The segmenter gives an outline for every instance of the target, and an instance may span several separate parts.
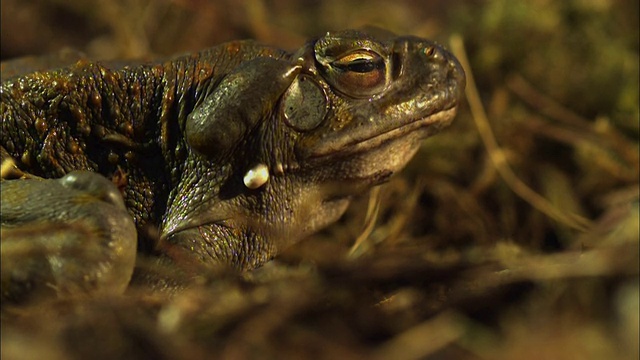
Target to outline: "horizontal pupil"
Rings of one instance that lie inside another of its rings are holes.
[[[375,65],[372,61],[363,59],[359,59],[357,60],[351,61],[348,65],[348,70],[350,71],[363,73],[372,71],[375,67]]]
[[[368,59],[357,59],[350,62],[346,64],[334,64],[335,67],[339,69],[353,72],[362,73],[370,72],[376,69],[382,68],[382,61],[375,62]]]

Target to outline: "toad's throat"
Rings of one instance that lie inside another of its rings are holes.
[[[429,136],[448,126],[454,118],[457,110],[457,106],[455,106],[404,124],[377,135],[363,139],[351,138],[338,139],[318,146],[312,150],[309,157],[318,159],[327,156],[332,156],[352,154],[367,151],[379,147],[388,142],[422,129],[429,129],[424,136]]]

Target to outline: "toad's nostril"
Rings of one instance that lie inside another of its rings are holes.
[[[433,56],[435,52],[435,46],[427,46],[427,47],[423,49],[424,54],[428,56],[429,57]]]

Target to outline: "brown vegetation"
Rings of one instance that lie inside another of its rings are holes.
[[[401,1],[133,0],[2,0],[2,58],[47,53],[71,46],[98,58],[144,57],[194,50],[232,39],[251,38],[292,49],[306,38],[330,30],[370,24],[438,40],[469,61],[467,100],[453,127],[428,141],[402,175],[353,206],[341,222],[300,244],[260,270],[240,275],[217,269],[202,273],[185,292],[169,297],[133,287],[126,295],[98,299],[50,300],[28,307],[2,307],[2,356],[7,359],[128,358],[204,359],[215,358],[546,359],[637,359],[639,330],[639,143],[638,2],[633,0],[509,1]]]

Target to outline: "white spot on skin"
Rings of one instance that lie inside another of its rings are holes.
[[[259,188],[264,185],[268,181],[269,177],[269,171],[268,167],[264,164],[258,164],[250,169],[245,175],[243,179],[245,186],[250,189],[255,189]]]
[[[280,175],[284,174],[284,167],[282,163],[278,163],[276,166],[275,172]]]

